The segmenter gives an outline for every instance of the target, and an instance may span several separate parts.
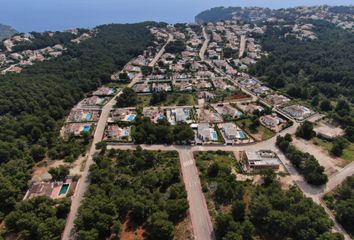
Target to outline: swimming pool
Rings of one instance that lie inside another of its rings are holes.
[[[124,130],[123,133],[124,138],[125,137],[129,136],[129,131],[128,130]]]
[[[59,194],[59,195],[63,195],[66,194],[69,188],[69,184],[63,184],[60,189]]]
[[[165,116],[162,114],[161,114],[158,119],[161,120],[161,119],[165,119]]]
[[[85,125],[82,131],[85,132],[89,132],[90,128],[90,125]]]
[[[218,137],[217,139],[217,135],[216,131],[211,131],[210,136],[212,141],[217,141]]]
[[[131,114],[127,117],[127,121],[129,121],[129,122],[134,120],[136,116],[135,114]]]
[[[87,119],[85,120],[90,120],[91,118],[91,114],[89,113],[87,113],[85,117]]]
[[[245,139],[246,137],[245,133],[243,131],[239,131],[240,140],[241,139]]]

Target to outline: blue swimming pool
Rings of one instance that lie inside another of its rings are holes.
[[[85,117],[87,119],[85,120],[90,120],[91,118],[91,114],[89,113],[87,113]]]
[[[161,120],[161,119],[165,119],[165,116],[161,114],[158,119]]]
[[[237,117],[241,117],[242,116],[242,112],[239,112],[239,110],[236,114]]]
[[[240,139],[245,139],[246,137],[245,133],[243,131],[239,131]]]
[[[66,194],[69,188],[69,184],[63,184],[60,189],[59,194],[59,195],[63,195]]]
[[[128,116],[127,121],[129,121],[129,122],[134,120],[136,117],[136,115],[134,114],[132,114]]]
[[[217,135],[216,131],[212,131],[211,134],[211,140],[216,141],[217,139]]]
[[[123,133],[124,138],[125,137],[129,136],[129,131],[128,130],[124,130]]]
[[[90,125],[85,125],[83,129],[83,132],[89,132],[90,128]]]

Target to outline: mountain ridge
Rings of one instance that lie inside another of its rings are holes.
[[[14,34],[18,32],[15,29],[8,25],[2,24],[0,22],[0,40],[2,40],[6,38],[10,37]]]

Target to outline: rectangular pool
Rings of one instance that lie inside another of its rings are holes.
[[[69,184],[63,184],[60,189],[59,194],[60,195],[65,195],[67,192],[69,188]]]
[[[83,132],[89,132],[90,128],[90,125],[85,125],[83,129]]]

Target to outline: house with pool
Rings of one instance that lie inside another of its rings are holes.
[[[221,142],[221,139],[219,139],[217,131],[212,127],[211,127],[209,123],[199,123],[197,126],[197,132],[196,137],[197,135],[196,142],[197,144],[216,143]]]
[[[158,108],[153,107],[151,108],[144,108],[142,114],[143,117],[150,118],[151,121],[155,123],[157,123],[159,120],[166,119],[166,117],[163,110],[162,110]]]
[[[100,111],[98,110],[94,110],[76,109],[72,109],[67,119],[67,122],[73,122],[71,123],[78,122],[97,122],[99,119],[100,115]]]
[[[112,123],[117,122],[130,122],[134,121],[137,115],[137,114],[135,109],[126,109],[119,108],[112,110],[110,114],[110,119],[109,117],[108,122]]]
[[[68,193],[76,191],[75,190],[77,185],[77,181],[73,181],[73,180],[69,178],[62,182],[56,182],[46,181],[36,182],[32,183],[25,195],[23,199],[23,200],[27,200],[35,197],[42,196],[46,196],[52,199],[59,199],[64,198],[68,196]]]
[[[229,145],[237,144],[249,139],[249,138],[245,132],[234,123],[232,122],[228,122],[226,123],[222,123],[218,125],[219,129],[221,129],[221,133],[223,136],[226,144]]]
[[[104,136],[104,140],[109,141],[127,142],[131,142],[132,141],[131,134],[131,128],[130,126],[126,127],[120,127],[119,125],[115,124],[108,124],[105,130]]]
[[[95,125],[92,123],[69,123],[64,126],[64,135],[73,135],[77,137],[83,136],[82,135],[82,133],[92,133]]]

